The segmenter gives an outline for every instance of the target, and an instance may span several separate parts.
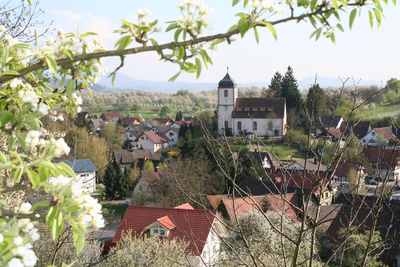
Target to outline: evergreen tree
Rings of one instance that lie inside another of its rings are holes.
[[[154,171],[154,165],[152,161],[151,160],[147,160],[144,164],[143,166],[143,170],[149,170]]]
[[[113,154],[112,159],[109,163],[106,168],[105,174],[103,178],[103,183],[105,187],[105,191],[104,191],[106,199],[111,200],[119,198],[121,195],[121,183],[120,181],[122,177],[122,174],[120,166],[117,162],[114,155]]]
[[[287,110],[294,108],[297,112],[302,112],[303,105],[303,101],[300,92],[299,93],[297,82],[293,74],[293,70],[289,65],[287,72],[286,72],[284,77],[283,77],[281,86],[282,92],[280,96],[287,98],[286,99]]]
[[[121,181],[121,192],[120,197],[123,198],[129,197],[131,192],[132,192],[134,183],[130,177],[130,172],[128,168],[125,168],[124,171]]]
[[[190,127],[185,126],[187,125],[183,125],[179,128],[178,137],[180,138],[184,138],[186,135],[186,133],[189,128]]]
[[[192,131],[189,127],[189,129],[186,133],[185,137],[179,139],[179,142],[178,147],[180,150],[181,156],[184,157],[193,156],[196,151],[197,146],[195,141],[192,136]]]
[[[310,118],[312,122],[315,122],[322,114],[324,108],[326,104],[326,96],[324,91],[320,88],[319,84],[317,84],[312,86],[309,90],[306,101],[306,109]]]
[[[114,156],[113,158],[113,162],[112,163],[115,175],[113,181],[113,189],[115,193],[115,197],[116,199],[120,199],[121,197],[121,193],[122,189],[121,184],[121,180],[123,176],[120,165],[119,164],[116,160]]]
[[[274,93],[274,96],[277,97],[281,97],[282,95],[282,75],[278,72],[276,72],[271,80],[271,83],[269,87]]]
[[[182,113],[180,110],[176,113],[175,120],[176,121],[182,121],[183,118]]]

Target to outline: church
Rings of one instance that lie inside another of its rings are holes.
[[[286,132],[287,122],[286,99],[281,97],[264,98],[238,98],[238,89],[228,72],[218,85],[218,133],[221,135],[225,133],[227,135],[239,136],[245,134],[254,134],[258,136],[283,136]]]

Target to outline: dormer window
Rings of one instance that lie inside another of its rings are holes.
[[[150,228],[150,236],[157,235],[161,237],[168,237],[168,235],[169,231],[163,227],[162,226],[158,226],[156,227]]]
[[[224,90],[224,97],[228,97],[228,90]]]

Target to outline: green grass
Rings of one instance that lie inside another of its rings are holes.
[[[360,118],[364,120],[374,120],[383,118],[388,117],[395,117],[400,115],[400,103],[394,104],[383,103],[385,104],[377,105],[373,109],[369,110],[363,110],[360,114]]]
[[[107,209],[108,210],[110,214],[119,215],[121,215],[122,216],[125,212],[127,208],[127,206],[125,205],[119,205],[107,204],[103,204],[102,207],[103,209]]]

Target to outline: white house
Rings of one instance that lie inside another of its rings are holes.
[[[144,131],[135,141],[139,149],[147,149],[151,151],[151,153],[153,153],[161,149],[168,147],[168,145],[169,141],[167,137],[163,137],[154,131]]]
[[[362,145],[375,147],[379,145],[379,146],[383,146],[393,144],[399,141],[399,140],[393,133],[392,128],[388,127],[384,127],[380,128],[374,128],[366,135],[359,140]]]
[[[400,150],[366,147],[363,152],[371,166],[373,170],[372,176],[377,177],[383,180],[387,179],[390,181],[395,181],[400,182]]]
[[[75,172],[77,181],[79,181],[83,186],[83,190],[90,194],[94,193],[96,189],[96,173],[97,169],[96,167],[90,159],[79,159],[75,160],[65,160],[61,161],[64,162],[70,166],[73,170]]]
[[[238,90],[235,83],[227,73],[223,79],[219,82],[218,89],[218,134],[231,133],[235,136],[247,133],[257,134],[259,136],[281,136],[285,134],[287,125],[286,103],[286,99],[277,97],[269,98],[238,98]]]

